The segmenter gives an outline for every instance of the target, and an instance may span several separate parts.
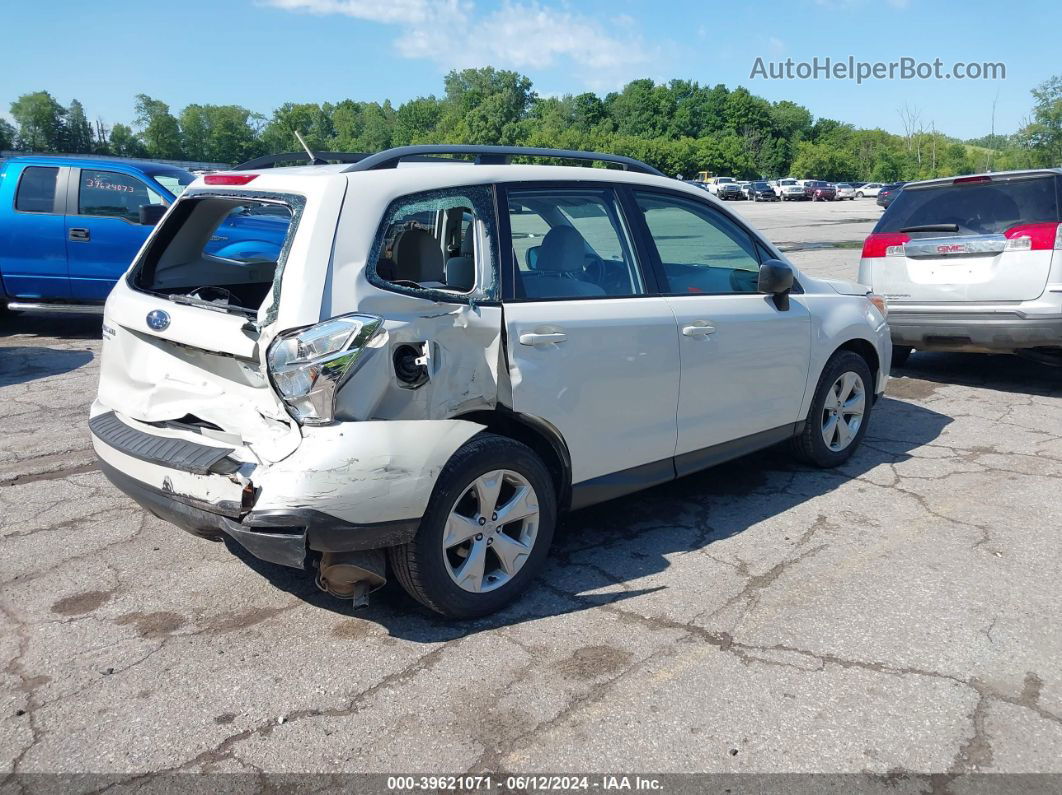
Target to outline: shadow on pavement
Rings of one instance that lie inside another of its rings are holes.
[[[0,316],[0,345],[5,338],[17,337],[29,339],[43,337],[65,339],[97,339],[101,338],[102,315],[92,314],[40,312],[24,312],[14,313],[2,312]]]
[[[916,351],[910,357],[904,367],[894,369],[889,391],[892,394],[903,394],[895,389],[905,378],[918,379],[943,386],[953,384],[1013,393],[1041,395],[1062,395],[1062,367],[1056,367],[1022,358],[1015,355],[996,355],[973,353],[941,353]]]
[[[91,361],[93,357],[92,351],[80,350],[57,349],[41,346],[18,346],[8,347],[0,345],[0,387],[25,383],[36,379],[54,376],[75,370]]]
[[[318,607],[383,626],[392,636],[417,642],[438,642],[489,629],[618,602],[665,587],[588,594],[610,584],[624,584],[668,569],[668,555],[701,549],[780,514],[802,502],[835,489],[882,464],[907,460],[909,451],[935,440],[952,418],[925,408],[886,397],[876,405],[866,443],[844,466],[836,470],[818,470],[795,464],[784,447],[777,447],[633,495],[567,515],[558,528],[549,562],[537,583],[514,604],[493,616],[469,622],[452,622],[433,616],[408,597],[391,577],[385,587],[371,596],[369,608],[354,612],[348,602],[342,602],[317,591],[309,574],[256,560],[232,543],[233,552],[276,586]],[[626,554],[608,554],[607,568],[593,566],[585,554],[597,550],[613,552],[624,545],[637,546]],[[553,584],[563,579],[563,590]]]

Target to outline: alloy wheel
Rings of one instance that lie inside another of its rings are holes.
[[[469,485],[455,502],[447,518],[442,540],[444,563],[450,578],[463,590],[473,593],[485,593],[503,586],[517,574],[527,561],[535,544],[540,520],[538,497],[532,485],[523,475],[511,470],[493,470],[480,476]]]
[[[862,378],[854,372],[846,370],[834,383],[828,391],[823,405],[821,431],[824,442],[831,451],[839,452],[847,448],[858,434],[863,418],[866,406],[866,392]]]

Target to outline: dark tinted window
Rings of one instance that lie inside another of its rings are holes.
[[[115,172],[81,169],[78,214],[83,215],[118,217],[134,222],[139,221],[139,209],[142,205],[163,203],[161,196],[149,190],[144,182],[132,176]]]
[[[54,206],[58,168],[52,167],[26,167],[22,174],[15,201],[15,208],[20,211],[29,212],[49,213],[53,212]]]
[[[1060,221],[1055,179],[1049,176],[1034,178],[907,189],[898,192],[874,231],[889,233],[908,227],[932,224],[957,224],[959,234],[1000,234],[1010,227],[1020,223]],[[934,232],[935,237],[947,233]]]

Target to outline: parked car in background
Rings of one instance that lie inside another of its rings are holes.
[[[784,201],[799,200],[803,200],[807,198],[803,185],[793,178],[784,178],[776,181],[774,185],[774,189],[779,198]]]
[[[836,190],[832,184],[819,180],[804,180],[803,185],[806,196],[813,201],[833,201],[836,197]]]
[[[865,183],[856,188],[855,198],[876,197],[883,183],[871,182],[869,183]]]
[[[722,176],[724,177],[711,177],[706,180],[709,192],[713,195],[718,196],[721,186],[732,184],[736,182],[735,178]]]
[[[744,194],[736,181],[716,183],[715,196],[721,200],[739,200],[744,198]]]
[[[740,181],[737,183],[742,193],[742,198],[747,200],[749,197],[749,193],[751,182],[749,181]]]
[[[901,182],[885,184],[879,189],[877,194],[876,203],[880,206],[887,209],[895,196],[904,187],[905,183]]]
[[[117,279],[124,273],[156,223],[173,202],[195,178],[189,172],[168,165],[126,160],[35,156],[11,158],[0,165],[0,308],[23,309],[47,309],[70,307],[99,310]],[[284,235],[273,217],[246,215],[227,219],[204,248],[211,256],[276,259]]]
[[[856,196],[856,188],[852,183],[840,182],[834,185],[836,193],[836,200],[854,200]]]
[[[754,202],[765,201],[779,201],[780,197],[775,192],[773,188],[766,182],[760,181],[749,183],[748,198]]]
[[[416,600],[444,615],[466,619],[496,611],[526,589],[542,573],[559,514],[673,479],[784,441],[804,460],[821,468],[841,465],[858,448],[887,380],[891,346],[883,301],[862,286],[798,273],[771,242],[710,196],[629,158],[585,152],[443,145],[405,147],[378,153],[356,163],[212,174],[195,183],[179,198],[106,301],[99,389],[88,426],[103,474],[152,513],[200,537],[227,537],[258,558],[306,571],[329,593],[361,603],[392,574]],[[217,259],[203,249],[230,216],[268,209],[284,220],[288,241],[274,262]],[[505,164],[513,156],[622,164],[626,170]],[[424,164],[410,158],[450,154],[476,157],[477,163]],[[157,561],[179,584],[179,566]]]
[[[898,191],[863,246],[859,281],[888,296],[895,364],[902,364],[913,350],[971,351],[1003,353],[1018,352],[1062,365],[1062,168],[995,173],[910,183]]]

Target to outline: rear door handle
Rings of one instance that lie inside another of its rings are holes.
[[[562,332],[550,332],[548,333],[524,333],[519,335],[519,342],[523,345],[531,346],[554,343],[560,343],[567,340],[567,335]]]
[[[682,335],[695,338],[703,338],[715,332],[715,327],[709,324],[705,321],[697,321],[692,324],[682,327]]]
[[[68,228],[68,239],[76,241],[90,241],[90,231],[86,228]]]

